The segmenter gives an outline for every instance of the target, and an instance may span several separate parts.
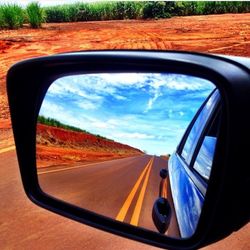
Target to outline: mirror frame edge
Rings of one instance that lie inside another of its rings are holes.
[[[224,126],[228,120],[231,107],[230,95],[232,95],[232,90],[233,82],[229,78],[233,75],[223,72],[225,66],[229,66],[242,74],[242,79],[244,80],[242,69],[229,60],[225,60],[214,56],[199,54],[179,52],[149,52],[104,51],[100,52],[86,52],[80,53],[64,54],[28,60],[17,64],[9,70],[7,78],[8,96],[10,105],[12,122],[13,126],[19,164],[24,188],[27,195],[36,204],[56,213],[89,225],[129,238],[160,247],[166,247],[176,249],[189,249],[206,244],[215,240],[208,237],[209,233],[213,227],[213,219],[209,228],[205,228],[204,223],[210,221],[206,218],[208,209],[211,208],[211,198],[214,188],[208,188],[207,195],[208,198],[204,204],[204,211],[202,212],[196,233],[190,238],[181,240],[177,239],[172,239],[156,234],[151,231],[141,229],[99,216],[83,209],[78,210],[75,206],[69,205],[48,196],[41,191],[37,181],[35,151],[34,147],[35,143],[36,119],[46,87],[54,81],[53,80],[65,74],[65,70],[80,70],[82,66],[90,63],[91,69],[95,72],[109,70],[119,62],[117,69],[125,71],[133,67],[139,70],[150,70],[150,68],[161,71],[170,69],[178,73],[185,73],[190,75],[201,76],[213,82],[219,89],[225,104],[225,109]],[[216,176],[220,172],[220,176],[227,171],[225,162],[223,162],[224,169],[220,171],[212,171],[211,175],[213,187],[219,187],[223,189]],[[21,120],[20,113],[24,107],[28,107],[31,103],[33,105],[25,115],[28,121],[25,126],[21,124]],[[30,92],[34,91],[34,96],[24,99],[30,99],[23,102],[23,96],[28,88]],[[26,82],[28,84],[21,91],[20,81]],[[219,67],[215,69],[212,65],[206,65],[209,60]],[[230,133],[227,128],[223,138],[228,138],[228,133]],[[105,224],[100,224],[95,221],[100,218]],[[36,77],[40,78],[37,84],[33,84]],[[217,199],[212,198],[218,202],[220,196],[218,193]],[[216,212],[213,204],[213,216]],[[60,208],[62,204],[67,211]],[[107,63],[103,70],[104,60]],[[207,78],[208,72],[212,74]],[[24,135],[27,135],[25,143]],[[149,239],[144,239],[146,235]]]

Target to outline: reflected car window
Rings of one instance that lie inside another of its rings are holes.
[[[217,89],[212,95],[203,108],[196,120],[189,134],[181,154],[182,156],[185,160],[187,164],[190,164],[192,157],[198,141],[205,126],[207,121],[215,107],[219,99],[219,92]]]
[[[203,141],[202,145],[197,156],[196,160],[194,164],[194,168],[201,176],[207,180],[209,179],[210,173],[214,155],[217,138],[215,137],[206,136]]]
[[[204,138],[200,148],[196,159],[194,164],[194,168],[201,176],[207,180],[209,179],[212,165],[214,156],[217,139],[221,112],[219,111],[216,115],[211,127],[209,127]]]

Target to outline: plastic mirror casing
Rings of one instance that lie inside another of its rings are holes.
[[[249,221],[249,159],[249,151],[250,131],[250,122],[248,118],[250,111],[250,59],[227,57],[184,52],[130,51],[90,51],[62,54],[45,57],[36,58],[20,62],[11,67],[7,76],[7,88],[13,128],[19,165],[23,184],[27,196],[37,205],[61,215],[91,226],[132,239],[163,248],[174,249],[194,249],[222,239],[245,224]],[[180,73],[203,78],[213,82],[219,90],[222,98],[222,117],[214,161],[203,208],[195,234],[189,239],[175,239],[147,230],[116,221],[54,198],[43,192],[39,186],[36,167],[36,121],[41,104],[48,88],[52,82],[61,77],[74,74],[97,73],[111,73],[114,72]]]

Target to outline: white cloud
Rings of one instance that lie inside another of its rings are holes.
[[[99,128],[106,129],[110,128],[109,124],[108,124],[105,122],[97,121],[99,122],[96,122],[92,123],[92,126],[96,128]]]
[[[81,118],[79,115],[78,117],[71,114],[70,110],[67,109],[62,106],[46,100],[47,101],[43,102],[41,109],[39,113],[41,115],[45,115],[43,116],[53,118],[62,122],[66,124],[71,125],[84,129],[82,126],[83,122],[82,123]],[[83,120],[87,121],[86,119]]]
[[[115,119],[110,119],[106,122],[109,124],[115,126],[119,126],[121,124],[121,120]]]
[[[137,139],[153,139],[156,137],[153,135],[151,135],[135,132],[131,133],[117,133],[112,135],[116,138],[123,138],[132,139],[130,138]]]
[[[114,97],[118,100],[127,100],[128,98],[124,96],[118,95],[113,95],[113,97]]]
[[[77,106],[85,110],[93,110],[97,109],[98,106],[91,102],[92,101],[84,100],[86,101],[76,102],[76,104]]]
[[[211,89],[212,83],[204,79],[190,76],[185,75],[181,75],[171,74],[167,77],[166,82],[166,86],[171,89],[178,90],[198,90]]]
[[[90,93],[86,91],[85,86],[81,81],[79,82],[77,82],[77,80],[76,76],[67,76],[69,77],[64,77],[57,80],[51,85],[48,91],[48,94],[55,95],[65,96],[69,97],[73,96],[74,97],[80,97],[85,98],[89,100],[97,101],[102,99],[102,96],[100,96],[95,93]],[[80,79],[83,80],[84,82],[84,79]]]
[[[156,88],[154,92],[154,94],[152,98],[150,98],[147,104],[147,106],[145,110],[144,109],[144,113],[145,113],[152,109],[152,107],[154,103],[157,99],[159,97],[162,95],[159,90],[159,88]]]
[[[50,118],[54,117],[55,114],[63,113],[64,111],[63,107],[58,105],[53,102],[52,102],[45,100],[47,101],[43,102],[39,113],[47,117],[52,117]]]
[[[100,132],[99,129],[107,129],[107,131],[111,129],[113,130],[117,127],[119,128],[120,125],[125,123],[120,119],[114,119],[102,120],[90,117],[88,117],[90,129],[96,131],[96,133],[99,133],[104,132],[105,134],[105,131],[101,130]]]
[[[118,73],[114,74],[97,74],[97,76],[107,83],[114,86],[128,85],[130,86],[136,84],[140,84],[144,85],[145,81],[147,78],[148,74],[129,73]]]
[[[171,89],[180,90],[195,90],[200,88],[200,85],[198,84],[192,84],[185,82],[184,82],[171,81],[167,83],[166,86]]]

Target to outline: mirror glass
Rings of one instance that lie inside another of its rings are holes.
[[[161,233],[171,237],[180,238],[190,237],[195,231],[201,212],[207,187],[215,150],[219,119],[219,94],[214,84],[204,79],[187,75],[168,73],[97,73],[65,76],[54,81],[48,90],[42,104],[37,121],[36,148],[37,152],[37,170],[39,183],[43,191],[56,198],[119,221]],[[196,118],[184,137],[185,132],[194,117]]]

